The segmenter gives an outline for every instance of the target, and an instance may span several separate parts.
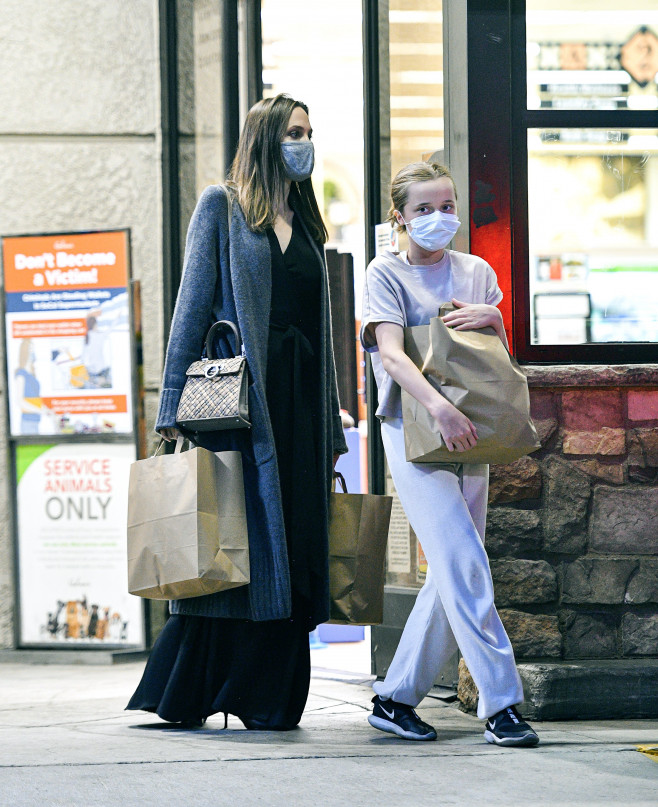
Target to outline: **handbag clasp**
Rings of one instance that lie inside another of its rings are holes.
[[[205,368],[204,373],[205,377],[211,379],[217,376],[220,372],[220,368],[216,365],[211,365]]]

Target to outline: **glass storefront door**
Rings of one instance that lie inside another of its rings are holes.
[[[378,149],[379,183],[378,203],[371,215],[374,224],[386,222],[390,205],[390,180],[408,163],[423,161],[444,163],[444,128],[443,35],[444,21],[442,0],[390,0],[378,4],[376,21],[379,35],[378,84],[379,117],[377,141],[369,143],[370,148]],[[422,549],[406,517],[384,458],[380,453],[382,480],[376,480],[375,489],[393,496],[393,509],[388,542],[384,624],[372,629],[373,655],[373,671],[380,677],[385,675],[398,643],[403,627],[427,572],[427,563]],[[438,675],[437,683],[451,688],[457,682],[457,653]],[[402,235],[394,249],[406,250],[406,236]],[[371,427],[371,441],[379,441],[379,435]],[[367,235],[374,245],[374,231]],[[374,411],[376,403],[373,399],[368,405]],[[373,384],[371,395],[376,395]],[[377,448],[371,445],[371,453]]]
[[[390,146],[388,165],[382,166],[382,197],[381,222],[387,218],[390,202],[387,183],[408,163],[423,161],[444,163],[443,42],[442,0],[423,0],[417,3],[406,0],[388,0],[388,64],[381,67],[388,79],[389,93],[383,96],[380,111],[382,133],[388,133]],[[415,590],[423,583],[426,571],[426,562],[421,548],[405,517],[389,473],[386,468],[386,493],[394,496],[393,527],[389,537],[387,583],[393,586],[410,586]],[[405,234],[400,237],[399,249],[408,248]]]

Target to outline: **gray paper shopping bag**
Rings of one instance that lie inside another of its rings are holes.
[[[181,452],[179,443],[175,453],[137,461],[131,467],[129,485],[128,520],[128,573],[130,593],[150,599],[181,599],[214,593],[249,583],[249,556],[241,454],[235,451],[214,453],[200,447]]]

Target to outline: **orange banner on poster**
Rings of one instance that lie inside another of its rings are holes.
[[[72,318],[70,319],[57,320],[53,319],[49,320],[15,321],[11,322],[11,336],[16,339],[31,338],[85,336],[87,332],[87,327],[86,320],[82,318]]]
[[[99,395],[97,396],[63,397],[42,397],[41,400],[43,405],[56,414],[92,414],[127,413],[127,395]]]
[[[108,231],[92,233],[38,236],[4,237],[2,241],[4,275],[6,292],[61,292],[69,290],[119,288],[127,286],[128,282],[128,240],[126,231]]]

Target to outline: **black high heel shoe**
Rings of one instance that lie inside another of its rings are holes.
[[[181,721],[178,725],[182,728],[188,729],[201,728],[206,722],[206,718],[196,718],[198,719],[193,719]]]

